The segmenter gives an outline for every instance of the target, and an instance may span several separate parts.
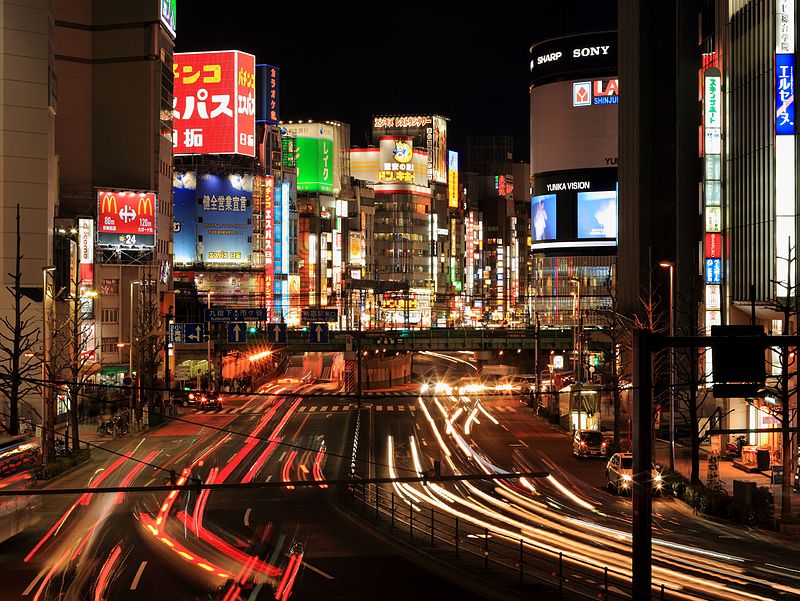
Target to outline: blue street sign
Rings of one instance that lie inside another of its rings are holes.
[[[188,343],[197,344],[205,342],[204,328],[204,324],[200,323],[186,323],[184,326],[184,342]]]
[[[287,343],[287,325],[284,323],[269,323],[267,329],[268,341],[272,343]]]
[[[175,343],[183,343],[185,339],[184,334],[185,334],[184,327],[184,323],[169,323],[169,342],[174,344]]]
[[[329,327],[327,323],[313,323],[309,325],[310,339],[312,343],[325,344],[329,342]]]
[[[232,322],[255,321],[265,321],[267,318],[267,313],[265,308],[249,308],[237,309],[211,308],[204,311],[205,322]]]
[[[308,324],[317,322],[322,323],[334,322],[338,321],[338,309],[314,308],[306,308],[301,310],[301,321]]]
[[[229,343],[240,343],[246,341],[247,325],[243,322],[232,322],[227,324],[228,340]]]

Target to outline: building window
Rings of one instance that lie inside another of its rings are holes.
[[[119,308],[106,308],[101,310],[101,319],[102,323],[118,323],[119,319]]]
[[[103,337],[101,345],[101,352],[105,354],[106,353],[115,353],[119,351],[118,344],[119,340],[115,337]]]
[[[119,295],[119,279],[103,279],[101,286],[101,295]]]

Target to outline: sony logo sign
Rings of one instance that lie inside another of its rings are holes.
[[[573,58],[577,58],[593,56],[607,55],[609,50],[610,46],[606,45],[607,46],[595,46],[591,47],[577,48],[573,49],[572,54]]]

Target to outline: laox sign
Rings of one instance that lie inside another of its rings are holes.
[[[609,80],[601,80],[578,82],[573,82],[573,92],[572,103],[573,107],[596,105],[618,104],[619,100],[619,84],[618,79],[613,79]]]

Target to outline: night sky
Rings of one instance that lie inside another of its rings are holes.
[[[549,0],[521,4],[487,3],[493,10],[465,13],[456,12],[463,4],[449,3],[454,12],[418,13],[427,3],[396,3],[392,9],[376,8],[377,2],[351,9],[352,3],[340,3],[343,12],[320,12],[315,5],[299,2],[211,2],[207,0],[178,0],[176,51],[239,49],[255,54],[258,61],[281,67],[281,119],[339,120],[351,124],[352,145],[365,147],[372,114],[440,114],[448,117],[449,148],[461,151],[466,135],[511,135],[515,141],[515,160],[529,161],[528,49],[533,40],[587,30],[616,28],[616,0]],[[275,8],[259,8],[247,13],[247,5]],[[531,7],[520,11],[519,5]]]

